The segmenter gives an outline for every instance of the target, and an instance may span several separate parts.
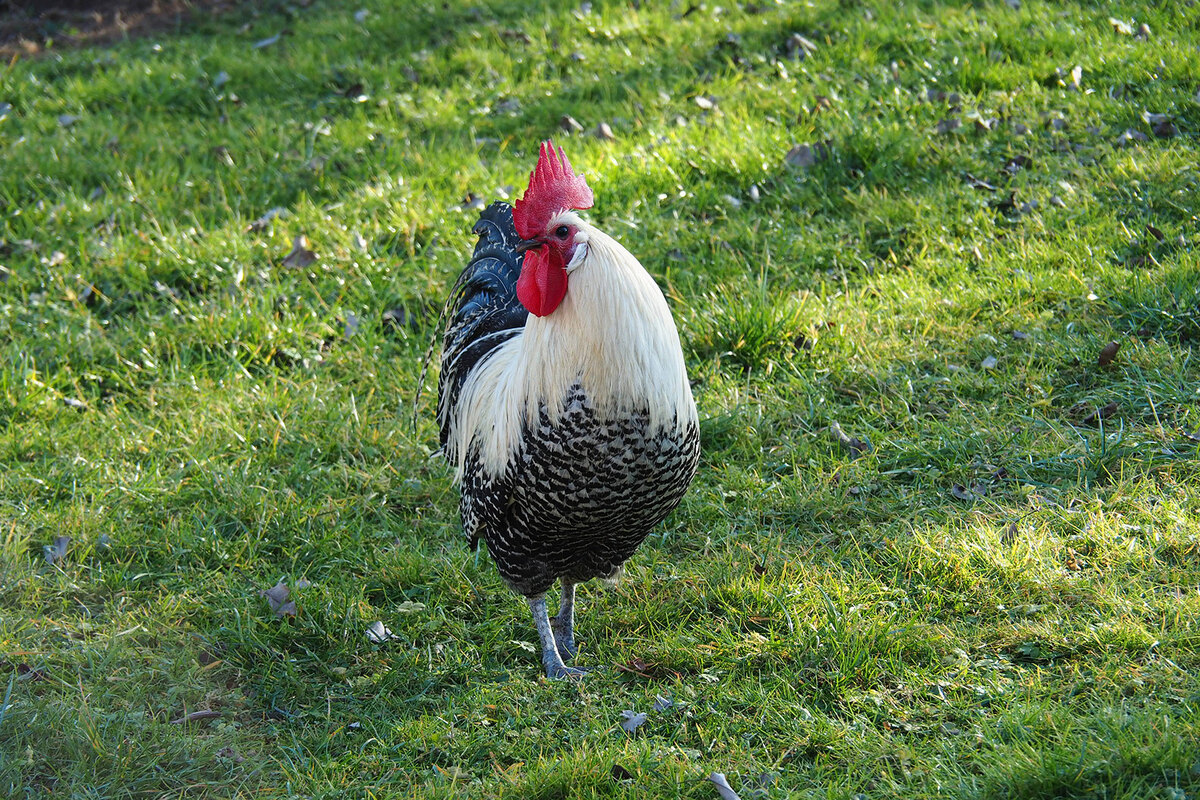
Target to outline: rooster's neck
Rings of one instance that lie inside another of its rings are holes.
[[[568,290],[560,307],[545,317],[530,316],[525,327],[520,355],[528,413],[543,405],[554,420],[573,384],[581,385],[598,417],[606,418],[632,410],[648,409],[653,425],[685,424],[691,412],[692,403],[676,326],[660,289],[643,267],[627,250],[606,234],[584,223],[581,229],[586,249],[569,270]]]

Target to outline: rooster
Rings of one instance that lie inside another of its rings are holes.
[[[676,327],[661,290],[644,268],[624,247],[574,212],[593,206],[592,191],[553,142],[544,142],[522,198],[513,207],[498,201],[483,211],[473,231],[480,237],[470,260],[451,291],[440,365],[437,413],[443,455],[452,463],[461,492],[459,507],[464,532],[473,548],[482,537],[505,583],[527,599],[540,640],[543,666],[549,678],[579,677],[585,671],[564,664],[578,652],[574,639],[575,585],[593,578],[616,580],[624,564],[650,532],[680,502],[695,473],[699,456],[698,420]],[[548,616],[546,592],[560,580],[561,600],[554,618]]]

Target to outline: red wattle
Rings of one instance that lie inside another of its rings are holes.
[[[524,307],[536,316],[543,317],[554,311],[562,301],[567,290],[567,275],[560,252],[552,248],[545,246],[526,251],[516,288],[518,298]]]

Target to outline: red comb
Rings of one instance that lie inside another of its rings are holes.
[[[513,211],[514,224],[522,239],[531,239],[543,231],[550,219],[560,211],[568,209],[586,209],[592,207],[594,200],[593,195],[583,176],[575,174],[564,152],[548,140],[541,144],[538,163],[531,173],[528,186],[522,198],[516,201]]]

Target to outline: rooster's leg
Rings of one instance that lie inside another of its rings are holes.
[[[542,661],[548,678],[580,677],[584,674],[583,670],[567,667],[564,663],[558,649],[555,637],[548,615],[547,606],[544,593],[527,598],[535,626],[538,632],[542,648]]]
[[[574,639],[573,629],[574,621],[574,607],[576,583],[562,579],[562,597],[558,612],[550,621],[560,655],[565,659],[573,658],[578,652]]]

